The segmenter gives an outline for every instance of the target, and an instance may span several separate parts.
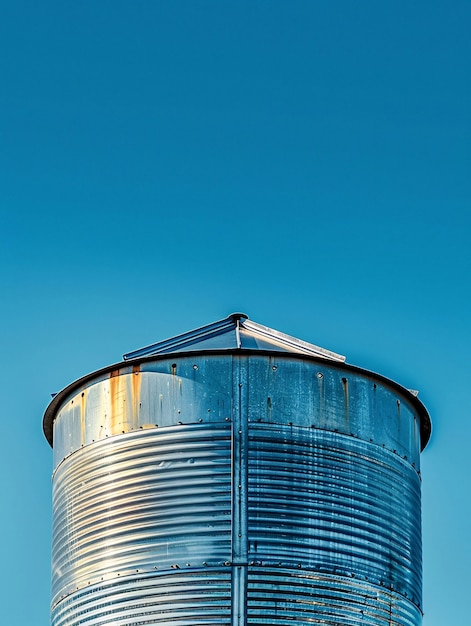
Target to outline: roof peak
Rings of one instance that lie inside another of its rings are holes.
[[[150,345],[123,355],[124,361],[157,355],[205,350],[216,350],[225,351],[243,349],[256,351],[261,350],[269,350],[309,355],[343,363],[346,360],[344,356],[299,339],[263,325],[251,321],[245,313],[236,312],[223,319],[165,340]]]

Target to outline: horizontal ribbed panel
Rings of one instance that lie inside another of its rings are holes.
[[[418,422],[412,406],[396,391],[358,372],[344,371],[327,363],[265,355],[232,357],[194,355],[130,366],[124,371],[113,371],[70,396],[55,423],[56,470],[54,476],[53,595],[52,626],[236,625],[421,626],[421,579],[420,479],[417,472],[419,451]]]
[[[421,626],[421,613],[414,605],[398,594],[358,580],[315,573],[297,572],[280,569],[276,571],[268,567],[249,569],[247,609],[249,626],[271,625],[276,626],[310,626],[317,624],[328,626]]]
[[[395,590],[421,606],[421,549],[420,482],[415,470],[397,456],[377,446],[355,438],[326,431],[252,424],[249,433],[249,561],[297,567],[346,576],[355,576]]]
[[[172,573],[127,577],[98,585],[92,585],[67,597],[57,605],[52,614],[52,626],[111,626],[163,625],[176,624],[183,626],[212,626],[216,625],[228,626],[230,622],[230,568],[215,570],[209,568],[202,571],[176,571]]]
[[[53,605],[62,597],[87,585],[125,575],[155,570],[220,564],[230,560],[231,506],[231,465],[230,428],[224,424],[218,427],[205,425],[181,426],[141,431],[111,438],[87,447],[73,454],[60,465],[54,477],[53,490],[54,521],[53,532]]]

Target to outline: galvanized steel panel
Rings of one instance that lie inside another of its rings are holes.
[[[379,588],[364,581],[315,572],[296,571],[288,569],[268,567],[250,568],[247,598],[247,624],[251,626],[293,626],[310,626],[315,623],[325,626],[420,626],[423,617],[417,607],[398,594],[385,588]]]
[[[59,409],[54,421],[54,467],[58,466],[64,458],[80,448],[116,435],[143,429],[183,424],[229,421],[232,409],[232,359],[226,357],[210,359],[181,358],[154,362],[112,370],[108,374],[90,382],[68,397]]]
[[[375,377],[303,359],[284,358],[252,356],[249,361],[248,384],[248,421],[266,422],[283,426],[291,424],[306,428],[315,428],[342,433],[371,442],[387,449],[402,457],[418,470],[420,466],[420,451],[421,447],[419,416],[407,397]]]
[[[332,574],[366,580],[376,585],[392,589],[420,606],[422,578],[420,500],[420,482],[415,471],[395,455],[376,446],[351,437],[317,430],[304,431],[294,427],[281,429],[253,424],[249,432],[249,511],[249,562],[327,572]]]
[[[230,431],[227,425],[212,428],[196,425],[191,427],[178,426],[123,435],[87,447],[71,456],[61,464],[54,478],[53,491],[54,522],[53,533],[52,584],[53,606],[63,597],[88,585],[135,573],[218,565],[231,559],[231,456]]]
[[[52,614],[52,626],[58,626],[115,626],[160,625],[178,624],[182,626],[230,626],[230,597],[231,593],[230,568],[224,567],[166,573],[158,572],[152,575],[138,574],[88,586],[84,589],[67,597],[54,607]]]
[[[54,467],[74,451],[93,442],[134,430],[174,424],[229,420],[232,412],[232,355],[196,355],[144,363],[113,370],[96,381],[91,381],[67,398],[60,407],[54,421]],[[381,445],[405,458],[418,470],[420,466],[420,428],[419,417],[410,400],[376,378],[305,359],[276,356],[251,356],[249,373],[248,418],[279,424],[292,422],[302,426],[343,432]]]
[[[417,403],[381,378],[334,363],[284,354],[192,354],[125,364],[88,379],[62,399],[54,418],[53,626],[165,624],[289,625],[294,624],[419,626],[421,622],[420,427]]]

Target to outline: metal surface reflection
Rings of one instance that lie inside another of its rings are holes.
[[[279,625],[298,624],[419,626],[421,622],[422,567],[421,556],[420,454],[430,435],[430,418],[415,394],[385,378],[344,363],[343,357],[248,321],[241,314],[127,355],[127,360],[78,380],[54,398],[43,420],[45,431],[54,448],[53,505],[54,509],[52,611],[52,626],[166,624]]]

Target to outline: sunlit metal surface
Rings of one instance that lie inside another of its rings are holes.
[[[344,356],[252,321],[244,313],[235,313],[224,319],[194,330],[123,355],[124,360],[129,360],[151,356],[167,354],[200,351],[239,349],[284,351],[308,355],[335,361],[345,362]]]
[[[117,365],[80,380],[54,399],[49,417],[54,426],[54,516],[52,626],[165,624],[246,626],[263,624],[407,626],[420,626],[422,586],[419,453],[429,437],[430,423],[424,407],[412,393],[381,377],[335,361],[295,354],[228,350],[221,352],[146,357]]]
[[[230,560],[231,510],[230,430],[227,426],[210,430],[205,426],[163,428],[159,431],[149,430],[89,446],[63,463],[56,473],[53,488],[54,525],[53,529],[52,582],[53,605],[63,596],[83,587],[117,576],[174,568],[201,567],[205,561],[209,565]]]

